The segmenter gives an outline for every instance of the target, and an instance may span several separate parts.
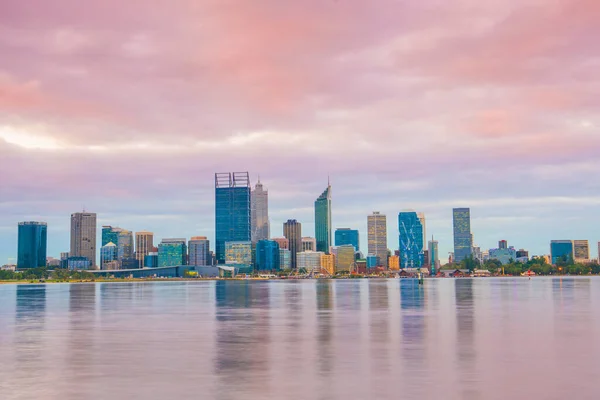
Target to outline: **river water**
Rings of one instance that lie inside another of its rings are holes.
[[[565,399],[600,399],[600,279],[596,278],[467,278],[463,279],[429,279],[420,287],[415,280],[229,281],[25,285],[0,285],[0,399],[127,399]]]

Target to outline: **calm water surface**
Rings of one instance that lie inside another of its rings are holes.
[[[0,399],[419,399],[600,399],[600,279],[592,278],[443,279],[427,280],[422,288],[412,280],[353,280],[319,281],[114,283],[106,284],[0,285]]]

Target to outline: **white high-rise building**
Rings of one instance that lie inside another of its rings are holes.
[[[251,191],[251,240],[254,244],[260,240],[267,240],[270,236],[270,227],[268,213],[268,190],[264,189],[259,177],[258,183],[255,185],[255,189]]]
[[[86,257],[90,262],[92,267],[96,267],[96,251],[97,247],[96,240],[96,225],[97,217],[95,213],[79,212],[71,215],[70,249],[69,256],[72,257]]]
[[[580,263],[585,263],[590,261],[589,240],[574,240],[574,261]]]
[[[373,214],[368,216],[367,225],[368,223],[368,254],[376,256],[378,265],[387,268],[387,260],[388,256],[387,251],[387,232],[386,215],[374,211]]]

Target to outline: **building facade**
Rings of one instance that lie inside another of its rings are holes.
[[[113,269],[119,269],[118,260],[118,249],[116,244],[109,242],[109,243],[101,247],[100,252],[100,269],[104,270]]]
[[[302,237],[301,240],[301,251],[317,251],[316,239],[312,237]]]
[[[374,212],[367,217],[368,237],[368,255],[374,255],[377,259],[377,265],[387,268],[387,230],[386,215]]]
[[[284,249],[280,248],[279,252],[280,258],[280,269],[283,271],[291,270],[291,253],[288,249]]]
[[[278,243],[274,241],[270,240],[259,240],[256,244],[256,264],[256,270],[261,271],[281,271],[280,262],[280,251]]]
[[[158,246],[158,267],[163,267],[187,265],[187,251],[186,240],[182,238],[175,238],[171,239],[163,239]]]
[[[96,266],[97,240],[96,232],[97,228],[96,222],[97,218],[95,213],[79,212],[71,215],[70,246],[69,257],[84,257],[88,259],[92,268]]]
[[[355,272],[355,250],[353,245],[344,245],[332,247],[332,252],[335,256],[336,264],[336,272]]]
[[[308,272],[316,271],[320,271],[321,265],[321,257],[326,253],[318,251],[306,251],[302,252],[298,252],[297,257],[298,269],[304,269]]]
[[[240,264],[246,266],[253,266],[253,245],[251,241],[234,241],[230,242],[225,242],[225,264]]]
[[[329,185],[316,200],[314,204],[315,214],[315,236],[317,244],[317,251],[328,253],[332,243],[332,229],[331,206],[331,186]]]
[[[400,257],[396,255],[393,255],[388,258],[388,264],[389,270],[399,270],[400,268]]]
[[[253,243],[255,243],[261,240],[266,240],[270,238],[270,226],[268,212],[268,190],[264,189],[259,177],[258,183],[255,186],[254,190],[251,191],[251,239]]]
[[[504,265],[517,261],[517,250],[513,247],[508,247],[506,241],[501,241],[499,244],[503,246],[506,244],[506,247],[501,247],[494,249],[489,249],[489,259],[492,259],[500,261],[500,263]]]
[[[118,244],[118,236],[122,229],[118,227],[108,226],[102,226],[101,237],[101,246],[104,246],[111,242],[116,245]]]
[[[430,262],[431,272],[432,275],[435,275],[440,268],[439,248],[439,244],[437,240],[432,239],[428,244]]]
[[[188,242],[188,265],[199,266],[205,266],[212,265],[212,261],[210,256],[209,241],[206,236],[197,236],[191,238]]]
[[[325,271],[330,275],[334,275],[336,272],[335,265],[336,263],[334,254],[323,254],[321,257],[321,269]]]
[[[219,173],[215,174],[215,234],[216,242],[215,246],[217,263],[221,264],[225,263],[225,242],[247,241],[251,241],[251,194],[250,181],[248,172],[235,172],[233,173]]]
[[[359,246],[359,231],[355,229],[345,228],[338,228],[335,232],[335,246],[350,245],[354,246],[356,252],[360,251]]]
[[[588,263],[590,260],[589,240],[573,240],[574,252],[574,261],[578,263]]]
[[[412,211],[408,211],[404,212],[400,212],[398,217],[399,237],[400,262],[401,268],[422,268],[424,265],[424,254],[423,231],[423,227],[421,221],[416,212]]]
[[[47,224],[44,222],[27,221],[18,223],[18,242],[17,269],[26,269],[46,266],[47,250]]]
[[[269,239],[275,241],[278,243],[280,249],[288,249],[289,251],[289,242],[287,238],[283,237],[277,237],[279,238],[275,238]]]
[[[288,241],[288,244],[291,255],[291,268],[296,270],[297,266],[297,253],[301,251],[302,246],[302,242],[301,240],[302,236],[301,223],[295,220],[289,220],[283,224],[283,232],[285,237]]]
[[[134,245],[133,232],[126,230],[121,230],[118,234],[118,245],[117,243],[118,251],[118,258],[120,262],[126,259],[129,260],[134,258]]]
[[[135,257],[138,262],[139,266],[137,267],[141,268],[144,266],[144,262],[145,258],[149,253],[153,251],[154,247],[153,241],[154,235],[152,232],[145,231],[135,232]]]
[[[470,217],[470,208],[453,208],[453,226],[454,248],[454,255],[453,260],[455,263],[459,263],[466,258],[472,255],[473,239],[471,232]]]
[[[569,263],[573,262],[574,258],[574,244],[572,240],[552,240],[550,246],[550,254],[551,264],[555,265],[559,263]]]

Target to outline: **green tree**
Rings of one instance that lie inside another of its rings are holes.
[[[460,263],[462,269],[467,269],[471,272],[479,267],[480,264],[478,260],[473,257],[473,255],[469,255],[469,256],[462,260],[461,265]]]

